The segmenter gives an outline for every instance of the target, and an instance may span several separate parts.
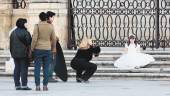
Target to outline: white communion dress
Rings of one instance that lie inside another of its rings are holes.
[[[127,47],[127,53],[123,54],[120,58],[115,61],[114,65],[119,68],[141,68],[139,67],[144,66],[150,63],[151,62],[155,61],[155,59],[150,55],[142,53],[140,53],[140,45],[130,44],[129,47],[126,43],[125,46],[126,49]]]

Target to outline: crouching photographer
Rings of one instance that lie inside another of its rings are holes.
[[[97,69],[97,65],[89,61],[93,58],[93,56],[97,57],[95,56],[99,56],[100,50],[101,50],[99,46],[92,46],[92,40],[87,38],[84,38],[81,42],[79,46],[79,48],[75,56],[71,62],[71,66],[75,71],[76,69],[76,81],[79,82],[90,82],[87,80],[89,80]]]

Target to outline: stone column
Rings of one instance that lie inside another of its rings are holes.
[[[0,49],[6,49],[9,47],[9,43],[5,43],[9,41],[9,32],[15,25],[17,19],[20,18],[26,18],[28,21],[28,29],[31,34],[33,33],[33,31],[34,25],[38,23],[39,22],[39,18],[38,16],[40,12],[43,12],[52,11],[56,13],[55,21],[53,23],[55,27],[56,35],[59,37],[61,45],[65,50],[67,48],[68,30],[67,25],[68,27],[67,12],[67,0],[57,0],[57,2],[54,0],[33,0],[25,0],[27,3],[27,5],[25,9],[20,8],[18,9],[13,9],[12,6],[11,1],[13,0],[0,0],[1,3],[2,1],[0,8],[0,45]],[[42,3],[37,3],[40,2]],[[3,3],[5,4],[2,4]]]
[[[40,12],[44,12],[51,11],[56,13],[56,16],[54,21],[53,24],[55,26],[55,30],[56,34],[59,38],[61,40],[59,40],[61,45],[63,49],[66,49],[67,48],[68,30],[67,25],[68,27],[67,12],[67,0],[56,0],[58,2],[54,2],[55,0],[49,0],[49,3],[48,1],[47,3],[48,0],[41,0],[41,3],[37,3],[40,1],[36,0],[38,1],[35,0],[31,0],[33,1],[29,3],[28,12],[28,28],[32,34],[33,32],[34,25],[38,23],[39,22],[39,18],[38,16]],[[45,3],[42,3],[43,2]]]
[[[11,12],[12,8],[10,2],[11,4],[11,0],[0,0],[1,4],[0,2],[0,47],[1,51],[3,49],[8,49],[8,45],[9,45],[8,41],[9,37],[8,39],[9,36],[8,33],[11,27],[11,15],[12,17]]]

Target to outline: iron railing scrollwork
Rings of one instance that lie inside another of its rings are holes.
[[[159,36],[160,47],[166,48],[164,47],[170,47],[170,1],[168,0],[159,0],[159,4],[160,2],[159,7],[159,32],[160,38]]]
[[[156,48],[160,47],[164,48],[166,47],[170,47],[170,1],[166,0],[70,0],[70,2],[72,6],[69,10],[72,12],[73,19],[72,30],[73,34],[75,34],[75,39],[76,40],[72,39],[69,40],[76,41],[75,47],[84,36],[92,38],[95,45],[98,45],[104,47],[122,47],[127,42],[128,38],[128,36],[132,34],[136,35],[137,39],[141,46],[146,47]]]

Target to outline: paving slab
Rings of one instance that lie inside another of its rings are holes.
[[[0,77],[0,96],[170,96],[170,81],[166,80],[162,81],[158,80],[148,80],[128,79],[123,79],[107,80],[93,79],[89,82],[91,83],[76,83],[74,79],[69,79],[69,81],[65,83],[64,82],[50,83],[49,84],[49,91],[43,92],[45,91],[42,91],[38,92],[34,90],[34,78],[29,78],[29,85],[33,90],[31,91],[18,91],[14,90],[14,88],[13,79],[10,77]]]

